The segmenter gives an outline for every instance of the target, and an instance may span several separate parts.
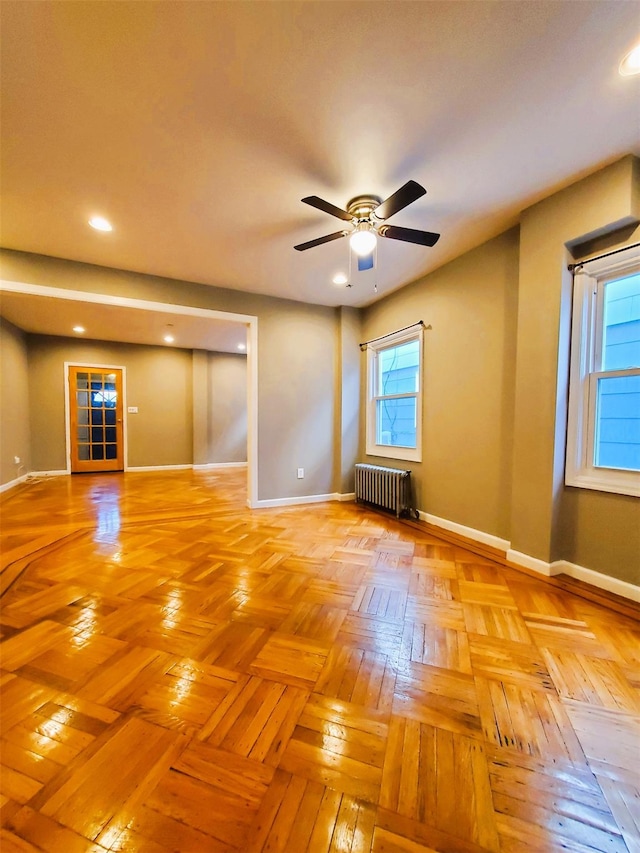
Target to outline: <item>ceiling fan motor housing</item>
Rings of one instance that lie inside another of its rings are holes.
[[[368,220],[372,222],[372,216],[374,209],[381,205],[382,199],[376,196],[370,195],[363,195],[352,198],[347,205],[347,211],[353,218],[359,222]]]

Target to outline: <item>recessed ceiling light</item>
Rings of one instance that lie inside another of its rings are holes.
[[[339,285],[343,285],[347,283],[347,276],[343,273],[337,273],[332,280],[334,284]]]
[[[240,343],[237,345],[237,349],[242,351],[246,350],[246,346],[244,343]]]
[[[105,232],[109,232],[113,230],[111,223],[103,217],[99,216],[93,216],[89,221],[89,225],[96,230]]]
[[[85,328],[84,327],[80,325],[77,325],[73,327],[73,331],[80,334],[85,332]]]
[[[167,343],[173,343],[175,339],[172,335],[168,334],[164,336],[163,340]]]
[[[633,49],[628,52],[622,60],[619,66],[619,73],[623,76],[631,76],[640,73],[640,43],[633,48]]]

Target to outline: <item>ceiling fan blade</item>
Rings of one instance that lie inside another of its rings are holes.
[[[353,217],[349,213],[326,201],[316,196],[310,196],[302,199],[301,201],[315,208],[341,219],[348,222],[351,222]]]
[[[339,231],[301,244],[295,245],[294,250],[303,251],[345,236],[347,232],[345,231]]]
[[[417,244],[432,247],[438,241],[440,234],[432,232],[428,232],[404,227],[385,225],[380,228],[378,233],[383,237],[394,239]]]
[[[366,255],[362,256],[358,256],[357,264],[358,266],[358,271],[365,271],[374,268],[374,251]]]
[[[386,220],[422,196],[426,194],[426,190],[421,185],[414,181],[410,180],[393,194],[376,207],[373,213],[377,219]]]

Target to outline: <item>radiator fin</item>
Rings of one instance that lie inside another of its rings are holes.
[[[355,467],[355,495],[356,501],[366,502],[395,512],[396,517],[409,508],[409,494],[410,471],[367,464],[357,463]]]

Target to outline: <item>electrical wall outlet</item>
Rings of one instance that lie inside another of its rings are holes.
[[[14,464],[18,465],[19,464],[21,463],[21,458],[18,456],[14,456]]]
[[[298,468],[297,471],[297,478],[300,479],[304,478],[304,468]]]

